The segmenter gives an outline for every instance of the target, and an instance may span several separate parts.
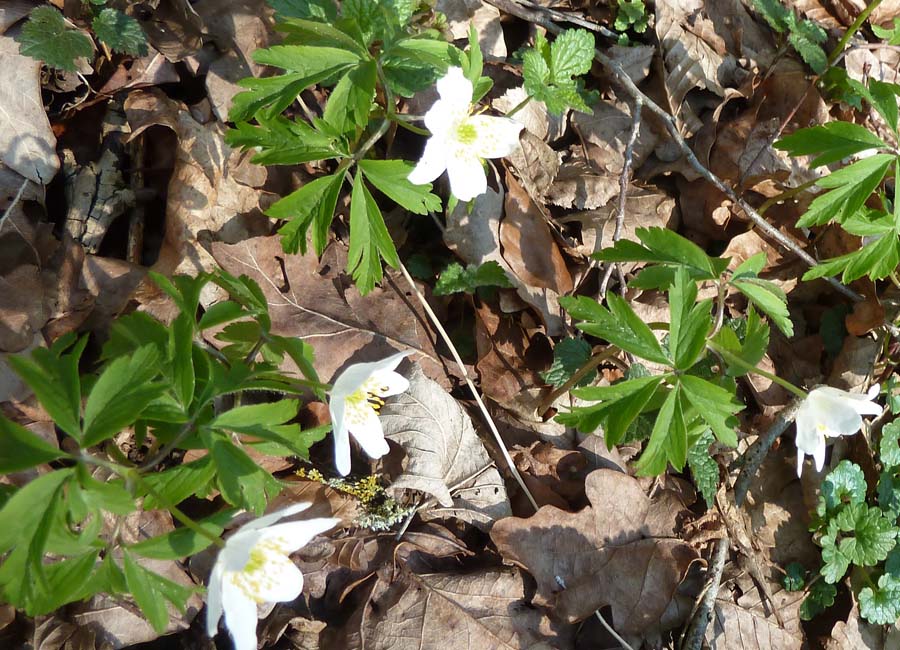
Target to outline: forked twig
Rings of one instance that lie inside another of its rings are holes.
[[[719,539],[714,550],[710,576],[697,609],[689,624],[684,642],[681,646],[682,650],[701,650],[707,628],[712,618],[713,609],[720,587],[722,575],[728,554],[729,544],[728,536]]]

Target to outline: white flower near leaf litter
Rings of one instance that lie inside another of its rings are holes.
[[[854,394],[833,387],[823,386],[812,390],[800,406],[795,419],[796,431],[796,445],[798,449],[798,461],[797,472],[800,477],[805,455],[812,455],[818,472],[824,465],[826,442],[826,437],[836,437],[854,434],[862,428],[862,415],[880,415],[883,408],[873,401],[880,392],[877,384],[870,388],[867,394]]]
[[[407,179],[414,184],[423,184],[432,182],[446,170],[449,177],[451,191],[460,201],[469,201],[487,190],[486,174],[482,164],[483,159],[504,157],[512,153],[519,145],[519,134],[523,126],[510,118],[471,114],[472,108],[473,86],[459,67],[451,67],[445,76],[436,82],[440,99],[433,104],[424,117],[425,125],[432,134],[426,144],[422,157]]]
[[[210,576],[206,617],[207,634],[212,638],[216,635],[219,621],[224,612],[225,624],[234,640],[235,650],[257,650],[257,603],[289,602],[297,598],[303,590],[303,574],[289,558],[290,554],[304,546],[315,536],[334,527],[341,520],[330,518],[320,518],[276,524],[279,520],[307,509],[311,503],[298,503],[247,523],[225,541],[225,545],[220,551]]]
[[[341,475],[347,475],[351,469],[349,435],[353,436],[370,458],[379,458],[388,452],[389,448],[384,436],[383,429],[378,417],[385,398],[405,392],[409,387],[409,381],[395,370],[401,360],[413,352],[404,351],[376,362],[353,364],[337,377],[330,392],[329,406],[334,438],[336,468]]]

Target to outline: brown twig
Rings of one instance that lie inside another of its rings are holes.
[[[673,116],[642,92],[619,64],[611,59],[598,49],[595,49],[595,60],[612,73],[615,78],[632,98],[640,97],[645,107],[659,117],[672,138],[681,150],[688,162],[694,170],[729,198],[733,204],[740,208],[758,228],[785,249],[791,252],[811,267],[815,267],[819,264],[799,243],[770,224],[750,205],[733,190],[699,161],[679,130]],[[513,0],[485,0],[490,4],[505,12],[531,22],[535,22],[554,34],[558,34],[562,29],[538,11],[525,8]],[[832,277],[824,279],[843,295],[855,301],[862,301],[862,296]]]
[[[728,556],[729,538],[726,536],[718,540],[713,554],[712,563],[709,573],[709,579],[695,614],[692,618],[686,633],[685,642],[681,645],[682,650],[701,650],[706,631],[712,617],[713,609],[718,593],[725,564]]]
[[[613,236],[613,243],[617,242],[621,237],[624,224],[630,173],[633,163],[634,146],[640,129],[643,99],[639,96],[634,98],[634,103],[631,128],[625,150],[623,166],[619,179],[619,192],[615,226]],[[620,287],[620,291],[624,292],[625,284],[624,277],[620,265],[613,263],[607,265],[600,286],[600,294],[601,300],[605,298],[608,285],[613,269],[618,269]]]

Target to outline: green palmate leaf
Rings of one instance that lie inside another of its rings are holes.
[[[452,263],[443,270],[434,288],[434,295],[448,295],[462,292],[470,294],[483,287],[496,287],[509,288],[513,286],[502,267],[495,261],[489,261],[479,265],[470,265],[464,269],[459,263]]]
[[[801,605],[799,613],[801,620],[808,621],[812,619],[833,605],[837,591],[835,585],[819,580],[811,584],[809,592],[805,600]]]
[[[349,68],[359,63],[361,59],[359,53],[338,47],[302,45],[277,45],[272,47],[254,51],[253,59],[258,63],[283,69],[288,72],[297,73],[306,76],[320,74],[324,71]],[[332,72],[329,76],[336,73]]]
[[[669,346],[670,353],[674,360],[676,369],[685,370],[694,365],[705,348],[706,338],[712,327],[711,300],[705,300],[696,305],[697,285],[689,277],[686,269],[682,266],[675,271],[675,278],[669,292],[671,315]]]
[[[894,420],[882,428],[881,438],[879,444],[879,458],[885,469],[892,469],[900,467],[900,444],[897,443],[900,438],[900,420]]]
[[[93,550],[81,555],[43,566],[43,571],[46,582],[45,588],[37,588],[31,595],[31,601],[28,607],[30,615],[37,616],[49,614],[66,604],[80,600],[92,595],[89,578],[97,562],[99,550]]]
[[[220,414],[209,423],[210,427],[222,428],[240,432],[250,431],[258,426],[280,425],[289,421],[296,417],[299,409],[299,401],[294,399],[288,399],[269,403],[240,406],[231,409]]]
[[[788,40],[804,61],[818,74],[822,74],[828,66],[827,56],[820,44],[826,37],[824,30],[808,20],[797,20],[794,28],[790,29]]]
[[[225,300],[216,303],[206,308],[202,316],[198,322],[198,327],[201,331],[207,329],[221,325],[250,315],[240,303],[229,300]]]
[[[685,266],[694,280],[715,279],[727,268],[728,260],[709,257],[701,248],[689,240],[671,230],[663,228],[637,228],[635,232],[641,244],[621,238],[612,248],[607,248],[593,255],[596,260],[611,262],[648,262],[673,266]],[[672,282],[674,277],[670,274],[662,280],[663,284],[651,288],[667,288]]]
[[[860,615],[870,623],[877,625],[892,625],[900,618],[900,580],[888,574],[883,574],[878,581],[878,588],[864,587],[860,590],[858,597]]]
[[[672,362],[663,350],[649,326],[638,317],[624,299],[610,294],[607,299],[610,307],[609,311],[588,297],[562,297],[559,302],[572,317],[586,322],[579,323],[577,327],[583,331],[603,339],[624,350],[647,360],[671,366]]]
[[[719,441],[730,446],[736,446],[737,440],[735,429],[736,420],[733,416],[745,407],[736,398],[734,392],[695,376],[683,374],[680,378],[680,385],[685,397],[696,409],[701,419],[707,423]]]
[[[841,508],[846,504],[853,505],[859,505],[865,503],[867,487],[865,477],[859,466],[847,460],[843,460],[826,477],[822,484],[817,511],[821,517],[831,518]]]
[[[430,212],[438,211],[441,207],[441,202],[439,197],[431,192],[431,184],[417,185],[411,183],[407,178],[414,168],[413,164],[400,160],[361,160],[358,164],[366,179],[380,191],[404,208],[416,214],[426,215]]]
[[[0,415],[0,475],[24,470],[68,455],[55,446],[47,442],[32,432]]]
[[[361,35],[357,29],[355,34],[351,35],[352,27],[345,22],[338,23],[345,31],[335,26],[302,19],[290,18],[275,25],[276,29],[286,34],[286,41],[290,44],[300,43],[311,46],[320,47],[334,47],[358,54],[360,58],[370,58],[366,43],[360,41]]]
[[[337,18],[337,7],[333,0],[267,0],[268,4],[276,10],[278,19],[295,18],[317,20],[328,23],[334,22]]]
[[[72,72],[76,70],[76,59],[93,57],[93,44],[88,36],[70,26],[60,12],[52,7],[43,6],[33,9],[16,39],[20,46],[20,54],[44,61],[48,66]]]
[[[695,484],[706,502],[708,509],[715,506],[715,495],[718,488],[719,478],[719,467],[717,461],[710,453],[710,446],[714,441],[714,437],[711,431],[707,429],[688,450],[687,459]]]
[[[350,210],[350,226],[351,238],[348,256],[347,270],[351,273],[357,286],[362,294],[368,293],[382,277],[381,258],[395,268],[399,266],[399,259],[391,237],[384,222],[380,209],[363,181],[363,173],[359,170],[354,179]]]
[[[258,164],[296,164],[313,161],[333,159],[342,155],[338,145],[333,137],[316,130],[304,122],[297,120],[289,120],[279,115],[270,118],[260,114],[256,116],[259,126],[254,126],[244,122],[239,122],[234,129],[227,130],[225,138],[228,145],[256,151],[251,161]]]
[[[68,353],[64,352],[66,341],[58,341],[50,350],[40,348],[33,351],[30,359],[22,357],[9,357],[8,362],[13,369],[28,385],[57,426],[72,437],[81,439],[81,385],[78,367],[78,363],[87,341],[87,337],[82,337]]]
[[[164,385],[150,381],[159,374],[159,352],[152,344],[138,349],[133,356],[116,359],[106,367],[94,385],[85,403],[83,445],[88,446],[96,444],[114,435],[139,418],[142,411],[150,402],[161,395],[165,389]]]
[[[171,375],[174,392],[184,410],[188,409],[193,399],[196,379],[193,356],[194,348],[193,344],[196,309],[182,313],[172,322],[169,332],[168,358],[171,362]],[[150,402],[157,396],[152,395]],[[148,371],[152,366],[148,363]]]
[[[463,69],[465,77],[474,85],[478,83],[482,75],[483,67],[483,56],[478,39],[478,34],[474,24],[470,26],[468,37],[468,47],[464,61],[464,65]]]
[[[210,452],[217,469],[216,483],[226,502],[236,507],[248,509],[259,515],[265,510],[268,498],[277,493],[280,488],[280,483],[260,467],[242,450],[227,440],[223,435],[205,434],[203,439]]]
[[[757,278],[749,278],[745,279],[733,280],[729,283],[736,288],[749,299],[751,303],[768,316],[787,337],[793,336],[794,331],[787,307],[786,295],[775,283]]]
[[[339,133],[349,132],[367,125],[375,93],[376,79],[376,63],[373,59],[359,63],[348,71],[340,80],[332,91],[322,117],[324,121],[331,125]]]
[[[876,79],[870,79],[868,87],[870,102],[884,119],[892,130],[896,133],[898,125],[898,107],[897,100],[900,93],[900,86],[894,83],[881,82]]]
[[[72,477],[74,469],[66,468],[45,474],[31,481],[12,495],[0,511],[0,554],[15,547],[27,548],[48,508],[52,505],[55,495],[65,481]]]
[[[205,456],[197,460],[176,466],[159,473],[147,474],[142,480],[149,488],[144,504],[145,509],[164,509],[172,505],[177,505],[189,497],[196,495],[203,496],[208,492],[208,486],[215,476],[215,467],[210,456]]]
[[[92,20],[92,28],[98,39],[114,50],[135,56],[145,56],[148,51],[146,37],[140,24],[137,20],[115,9],[105,8]]]
[[[896,537],[898,530],[892,521],[885,516],[879,508],[860,504],[850,504],[837,513],[836,517],[829,523],[828,536],[837,540],[837,531],[851,534],[852,536],[842,535],[838,545],[841,554],[854,564],[860,566],[871,566],[885,559],[896,544]]]
[[[729,358],[724,359],[728,362],[727,375],[734,377],[739,377],[749,372],[749,368],[756,366],[764,356],[768,347],[770,330],[758,315],[751,305],[746,321],[737,321],[743,323],[743,340],[741,341],[731,325],[721,328],[712,341],[739,359],[742,363],[729,362]]]
[[[380,62],[387,84],[394,93],[403,97],[411,97],[416,93],[434,84],[437,79],[445,73],[448,67],[460,60],[460,52],[451,44],[446,41],[420,37],[400,40],[394,43],[390,49],[384,52],[380,58]]]
[[[849,122],[835,121],[823,125],[802,129],[776,142],[773,146],[778,149],[785,150],[792,156],[819,154],[811,163],[812,168],[840,161],[854,154],[873,149],[888,148],[886,144],[873,133],[864,127]]]
[[[318,255],[323,252],[327,241],[327,233],[332,221],[339,193],[344,181],[343,172],[319,178],[307,183],[297,190],[273,204],[266,212],[268,216],[278,219],[286,219],[290,221],[279,229],[282,247],[286,253],[295,253],[299,251],[305,255],[307,248],[307,232],[314,223],[313,234],[314,249]]]
[[[871,25],[873,31],[878,38],[887,39],[889,45],[900,45],[900,18],[895,17],[893,20],[893,26],[890,28],[886,28],[876,25]]]
[[[833,221],[842,223],[859,211],[884,178],[887,170],[894,161],[894,156],[889,154],[877,154],[847,166],[819,180],[816,184],[829,190],[815,198],[804,215],[797,223],[798,227],[809,227]]]
[[[553,362],[548,370],[540,373],[544,381],[555,388],[560,387],[572,377],[574,373],[587,363],[591,356],[591,345],[582,339],[566,338],[555,345]],[[591,384],[596,376],[596,370],[592,370],[579,382],[578,386],[583,386]]]
[[[679,386],[677,385],[666,398],[658,413],[648,442],[636,465],[638,475],[645,476],[659,475],[665,472],[668,461],[673,461],[673,465],[680,469],[685,460],[681,460],[681,465],[677,464],[683,437],[683,445],[686,450],[686,433],[680,396]]]
[[[267,345],[275,353],[281,355],[287,355],[292,360],[303,375],[308,381],[315,382],[319,382],[319,378],[314,365],[314,350],[311,345],[295,337],[285,337],[273,335]]]
[[[169,620],[168,612],[163,595],[159,590],[157,582],[149,577],[150,572],[135,561],[126,550],[123,555],[125,580],[128,588],[142,612],[158,634],[162,634],[167,628]]]
[[[623,439],[627,431],[639,414],[647,405],[666,376],[648,376],[625,381],[604,387],[589,387],[572,390],[573,395],[585,400],[601,402],[593,406],[573,408],[571,412],[561,414],[555,419],[568,426],[574,426],[584,432],[589,432],[604,424],[604,436],[608,446],[616,444]]]
[[[209,536],[204,535],[190,528],[180,528],[165,534],[133,544],[127,547],[130,552],[147,558],[167,560],[180,559],[193,555],[205,549],[213,543],[211,538],[216,538],[220,536],[225,526],[233,518],[234,510],[224,510],[204,519],[196,521],[197,525],[207,532]]]
[[[865,275],[874,280],[882,279],[891,275],[900,263],[900,242],[896,233],[892,232],[875,239],[859,249],[847,254],[821,262],[807,271],[803,276],[803,280],[808,280],[841,274],[843,283],[848,283]]]

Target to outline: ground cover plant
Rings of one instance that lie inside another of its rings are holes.
[[[900,297],[899,9],[893,2],[845,3],[681,0],[535,3],[518,0],[161,0],[150,2],[22,0],[0,7],[0,448],[0,647],[49,650],[216,648],[671,648],[882,649],[896,646],[900,616],[898,320]]]

